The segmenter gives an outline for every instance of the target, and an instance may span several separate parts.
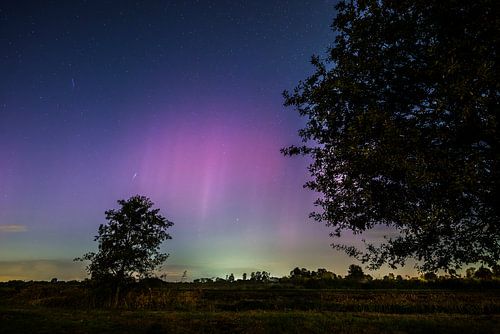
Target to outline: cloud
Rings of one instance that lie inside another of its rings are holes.
[[[69,259],[64,259],[60,260],[31,260],[9,261],[0,261],[0,281],[19,280],[49,280],[55,277],[61,280],[80,280],[87,277],[84,268],[84,264],[80,262],[74,262]]]
[[[26,232],[27,230],[26,226],[17,224],[11,224],[7,225],[0,225],[0,233],[9,233]]]
[[[19,280],[23,280],[27,281],[32,280],[40,280],[47,281],[53,278],[57,278],[60,280],[81,280],[88,277],[84,267],[86,263],[76,262],[70,259],[39,259],[35,260],[0,260],[0,281]],[[186,281],[191,281],[196,278],[203,277],[211,277],[214,275],[202,275],[198,266],[180,265],[176,265],[166,264],[160,271],[156,272],[157,276],[162,277],[171,282],[179,282],[183,280],[184,271],[186,271]]]

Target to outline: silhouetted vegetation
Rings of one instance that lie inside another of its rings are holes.
[[[105,281],[126,282],[138,278],[145,278],[150,276],[154,269],[161,265],[167,259],[168,254],[160,253],[160,243],[172,237],[165,231],[174,224],[159,214],[159,209],[152,209],[154,204],[147,197],[136,195],[127,200],[117,200],[121,207],[118,211],[113,209],[105,212],[107,223],[99,225],[98,234],[95,238],[98,243],[98,253],[90,252],[75,260],[82,261],[87,260],[91,261],[87,268],[92,280]]]
[[[204,286],[223,287],[254,288],[259,286],[264,287],[271,287],[275,289],[300,288],[315,289],[463,289],[467,290],[484,289],[496,289],[500,287],[500,277],[493,275],[491,270],[484,267],[478,272],[473,268],[468,269],[466,278],[456,274],[437,275],[433,272],[424,273],[419,277],[404,277],[390,273],[381,278],[374,278],[370,275],[364,273],[360,266],[352,264],[348,269],[347,275],[344,277],[320,267],[315,271],[297,267],[292,270],[289,275],[282,277],[274,277],[264,271],[253,272],[250,280],[246,279],[244,274],[241,276],[245,279],[229,279],[230,275],[225,278],[216,277],[195,279],[192,283]],[[266,277],[260,280],[259,277]],[[470,269],[474,269],[472,274]]]
[[[130,281],[122,291],[117,303],[112,286],[90,280],[66,282],[53,279],[49,282],[34,282],[12,281],[0,284],[0,333],[13,333],[21,331],[38,332],[65,332],[74,326],[81,332],[146,332],[153,328],[159,333],[175,331],[198,332],[203,328],[210,332],[244,331],[251,327],[255,332],[299,332],[303,330],[322,333],[337,327],[339,332],[345,331],[346,320],[351,333],[359,324],[359,320],[349,321],[353,317],[369,317],[371,332],[386,332],[388,328],[395,331],[400,329],[404,332],[454,332],[454,328],[469,329],[471,333],[490,332],[500,324],[500,276],[475,274],[477,272],[493,272],[486,268],[475,270],[470,278],[463,278],[425,273],[422,277],[405,278],[389,274],[380,279],[368,278],[358,265],[350,265],[347,276],[343,277],[325,269],[309,270],[305,268],[294,268],[289,275],[280,278],[271,276],[267,271],[256,271],[250,275],[253,279],[235,279],[233,274],[227,275],[225,279],[219,277],[198,279],[193,282],[168,283],[158,278],[150,277]],[[322,320],[309,328],[303,324],[321,314]],[[370,314],[377,314],[377,319],[387,319],[378,326]],[[198,326],[191,325],[192,319],[198,319]],[[297,322],[289,320],[298,316],[301,320]],[[406,325],[399,324],[400,319],[405,319]],[[212,324],[207,323],[208,319],[214,319]]]
[[[500,213],[498,203],[500,195],[500,145],[498,112],[500,104],[498,53],[500,30],[497,0],[463,1],[339,1],[336,8],[338,12],[332,26],[336,36],[326,59],[312,57],[316,72],[304,81],[291,93],[285,92],[285,105],[295,107],[300,115],[308,119],[307,125],[299,133],[304,144],[283,149],[285,155],[303,154],[312,157],[313,163],[308,167],[313,179],[305,186],[322,194],[315,202],[322,209],[310,215],[315,219],[333,228],[332,236],[339,236],[346,230],[361,233],[376,226],[389,227],[388,239],[380,244],[366,244],[366,251],[344,244],[334,246],[376,268],[387,262],[392,267],[403,265],[408,258],[418,258],[422,271],[433,272],[439,269],[453,270],[470,263],[482,263],[491,267],[498,264],[500,256]]]
[[[373,294],[378,296],[394,294],[398,296],[409,294],[423,294],[427,291],[433,295],[463,295],[484,293],[484,308],[500,312],[500,297],[498,293],[500,286],[500,278],[487,275],[478,275],[471,278],[452,277],[448,275],[440,276],[433,273],[426,273],[419,277],[403,277],[389,274],[380,279],[368,278],[357,265],[350,265],[348,274],[344,278],[323,268],[311,271],[304,268],[294,268],[289,275],[279,278],[270,276],[266,279],[236,280],[230,278],[224,279],[218,277],[197,279],[192,283],[170,283],[157,278],[145,278],[128,284],[119,302],[115,301],[112,287],[104,284],[95,285],[91,280],[66,282],[62,281],[34,282],[12,281],[0,284],[0,299],[21,305],[25,304],[55,307],[84,308],[154,309],[202,309],[209,306],[207,300],[217,299],[217,303],[232,303],[239,298],[250,298],[254,294],[267,294],[284,298],[292,302],[292,297],[297,293],[302,295],[302,290],[318,290],[328,294],[339,295]],[[323,307],[315,304],[314,298],[308,301],[307,296],[315,297],[315,294],[304,295],[303,306],[286,305],[286,301],[269,301],[273,305],[266,305],[260,302],[258,308],[275,309],[279,303],[284,308],[303,309]],[[454,303],[458,301],[449,301],[446,308],[452,308]],[[485,305],[496,299],[494,308]],[[255,272],[254,277],[258,277],[263,272]],[[390,298],[386,296],[386,302],[390,304]],[[220,306],[227,311],[229,306]],[[374,305],[370,308],[377,309],[378,306]],[[466,306],[462,305],[455,307],[463,308]],[[354,310],[352,305],[348,310]],[[481,271],[488,271],[486,267]]]
[[[165,231],[174,224],[159,214],[159,209],[152,209],[154,204],[146,197],[137,195],[127,200],[118,200],[119,210],[109,210],[105,212],[108,223],[100,225],[95,239],[98,243],[98,253],[90,252],[75,260],[83,261],[88,260],[92,262],[86,267],[92,279],[85,284],[91,288],[85,290],[85,296],[81,296],[80,302],[87,300],[88,305],[120,305],[127,302],[127,296],[136,292],[137,288],[134,284],[137,279],[141,280],[141,286],[146,287],[159,284],[159,280],[151,277],[153,271],[167,259],[168,255],[160,252],[160,245],[164,241],[172,237]]]

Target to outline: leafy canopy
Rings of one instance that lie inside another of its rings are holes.
[[[379,225],[397,234],[380,241],[366,244],[365,250],[338,243],[332,245],[369,264],[372,270],[387,262],[391,267],[403,265],[408,258],[416,258],[422,271],[457,268],[464,264],[480,262],[493,266],[500,260],[499,203],[500,194],[499,87],[498,47],[500,43],[500,23],[497,0],[449,0],[443,1],[375,0],[342,1],[336,6],[337,14],[332,26],[336,36],[326,59],[312,57],[315,73],[297,86],[292,93],[284,92],[285,106],[293,106],[307,121],[307,126],[298,132],[304,144],[283,149],[284,155],[309,155],[313,161],[309,168],[312,179],[305,186],[322,194],[314,203],[320,208],[310,216],[332,227],[332,236],[338,237],[347,230],[360,234]]]
[[[75,260],[88,260],[92,262],[86,268],[92,278],[98,280],[114,280],[121,282],[137,277],[142,278],[150,276],[153,270],[159,266],[167,259],[168,255],[160,252],[160,246],[162,242],[172,237],[165,231],[174,224],[159,214],[159,209],[152,209],[154,204],[146,197],[137,195],[125,200],[116,201],[122,207],[118,210],[111,209],[105,212],[107,223],[99,225],[98,234],[95,239],[99,244],[97,253],[91,252],[84,254],[82,258]]]
[[[363,279],[365,276],[365,275],[361,267],[357,265],[353,264],[351,264],[348,269],[348,275],[347,273],[346,279],[350,279],[359,280]]]

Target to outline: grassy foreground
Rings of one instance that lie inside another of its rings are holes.
[[[26,283],[26,284],[0,286],[0,333],[468,333],[500,333],[500,295],[498,290],[442,290],[310,289],[256,285],[213,285],[175,284],[159,287],[133,289],[124,293],[117,305],[111,306],[106,298],[81,284]]]
[[[500,317],[496,315],[481,316],[449,314],[402,314],[356,313],[309,311],[260,311],[228,312],[189,312],[97,310],[76,310],[71,311],[60,309],[32,308],[22,309],[0,310],[0,333],[500,333]]]

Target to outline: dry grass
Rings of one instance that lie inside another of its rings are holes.
[[[464,291],[452,290],[329,290],[292,288],[252,287],[199,286],[187,284],[148,288],[136,287],[120,291],[118,296],[108,289],[102,287],[93,289],[81,284],[24,283],[17,286],[0,286],[0,333],[231,333],[422,333],[459,333],[500,333],[500,295],[497,289]]]

